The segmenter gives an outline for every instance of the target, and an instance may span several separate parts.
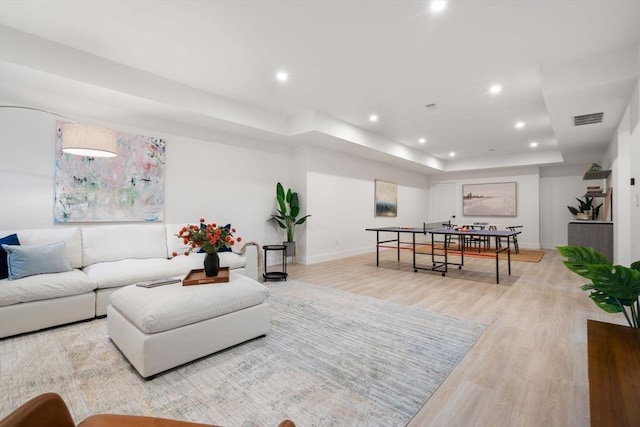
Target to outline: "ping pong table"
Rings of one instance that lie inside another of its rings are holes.
[[[437,228],[423,223],[423,227],[385,227],[367,228],[366,231],[376,231],[376,265],[379,266],[379,248],[391,248],[397,250],[397,260],[400,261],[400,250],[412,250],[414,271],[423,270],[441,272],[443,277],[448,272],[449,266],[453,265],[461,269],[464,264],[465,256],[485,258],[494,258],[496,265],[496,283],[499,284],[499,254],[506,251],[507,256],[508,274],[511,275],[511,240],[521,231],[507,230],[492,230],[470,229],[466,231],[441,226]],[[494,249],[471,251],[468,243],[473,237],[495,239]],[[415,255],[430,255],[431,261],[429,266],[418,266]],[[416,241],[416,235],[430,235],[430,244],[424,241]],[[401,234],[410,234],[412,237],[410,241],[401,241]],[[457,245],[453,245],[452,237],[458,237]],[[394,233],[397,237],[390,239],[388,238],[389,233]],[[381,233],[386,233],[386,238],[381,239]],[[506,239],[506,245],[501,244],[502,239]],[[459,258],[459,262],[454,262],[453,257]],[[442,236],[442,241],[436,238]]]

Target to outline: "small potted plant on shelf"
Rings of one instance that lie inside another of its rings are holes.
[[[589,220],[591,219],[596,220],[598,217],[601,206],[602,208],[602,203],[594,208],[593,205],[593,197],[588,196],[584,196],[584,200],[577,198],[576,199],[579,203],[579,207],[577,208],[571,206],[567,206],[568,210],[579,220]]]
[[[276,198],[278,206],[277,212],[271,215],[270,219],[276,222],[280,228],[286,230],[287,240],[283,243],[286,247],[286,256],[295,256],[295,246],[294,233],[296,225],[303,225],[310,215],[306,215],[298,219],[300,211],[298,193],[289,189],[285,192],[282,184],[278,181],[276,188]]]
[[[589,296],[599,308],[609,313],[623,313],[631,328],[640,328],[640,261],[633,262],[629,268],[619,265],[614,265],[602,254],[592,248],[572,246],[560,246],[556,249],[567,259],[563,262],[568,269],[591,281],[580,288],[585,291],[590,291]]]

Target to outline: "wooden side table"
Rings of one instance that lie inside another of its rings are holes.
[[[286,271],[286,245],[263,245],[264,255],[264,272],[263,277],[265,281],[274,280],[287,280],[288,275]],[[277,252],[279,251],[281,252],[282,260],[282,271],[268,271],[268,252]]]

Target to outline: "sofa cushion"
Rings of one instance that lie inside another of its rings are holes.
[[[96,287],[96,283],[80,270],[72,270],[67,272],[36,275],[14,280],[4,279],[0,280],[0,306],[4,306],[16,304],[82,294],[93,291]]]
[[[99,289],[118,287],[133,284],[140,281],[171,277],[182,276],[191,270],[184,266],[174,263],[167,259],[153,258],[151,259],[130,259],[108,262],[95,263],[84,268],[83,271],[94,281]]]
[[[35,246],[1,245],[7,254],[8,272],[8,276],[9,280],[14,280],[34,275],[49,273],[58,273],[72,270],[71,266],[65,258],[64,247],[65,249],[65,242],[58,242],[40,246]]]
[[[124,225],[107,225],[82,228],[82,242],[84,267],[100,262],[106,262],[130,259],[167,258],[167,245],[164,224],[126,224]]]
[[[16,233],[0,238],[0,279],[4,279],[8,278],[8,272],[7,253],[2,246],[3,244],[10,245],[21,245],[18,238]]]
[[[80,268],[83,266],[82,253],[82,238],[80,228],[76,227],[71,227],[61,226],[57,228],[30,229],[22,230],[12,230],[8,232],[0,231],[1,236],[11,233],[16,233],[22,245],[43,245],[63,241],[65,242],[65,257],[73,268]]]
[[[230,282],[226,283],[191,286],[182,286],[180,283],[152,288],[145,288],[134,286],[128,286],[118,290],[111,295],[111,305],[144,333],[151,334],[173,329],[190,324],[217,317],[260,304],[266,300],[269,295],[268,289],[254,280],[242,275],[232,273]]]

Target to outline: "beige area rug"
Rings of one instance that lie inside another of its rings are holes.
[[[269,284],[272,328],[268,335],[237,346],[167,372],[145,383],[106,335],[106,319],[99,319],[0,340],[0,418],[33,396],[50,391],[59,393],[67,403],[76,422],[94,413],[120,413],[155,416],[231,426],[275,426],[283,419],[290,418],[301,426],[405,426],[465,355],[485,328],[480,324],[327,288],[321,288],[295,281]]]
[[[516,261],[537,263],[542,260],[545,253],[543,250],[519,249],[519,253],[515,253],[515,251],[512,247],[511,252],[511,260]],[[469,255],[473,256],[473,254],[494,255],[494,249],[487,250],[483,248],[470,248],[465,251],[465,256]],[[431,244],[420,244],[417,251],[423,253],[430,253],[431,249]],[[499,259],[507,259],[507,254],[503,252],[499,254]],[[436,243],[436,251],[439,249]]]

